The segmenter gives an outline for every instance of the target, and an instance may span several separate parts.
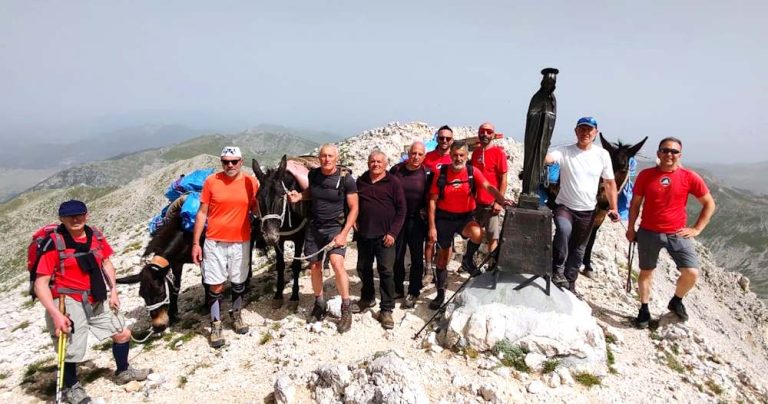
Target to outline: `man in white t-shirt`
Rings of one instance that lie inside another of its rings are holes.
[[[583,117],[578,120],[575,130],[577,140],[575,144],[562,147],[548,153],[545,158],[545,164],[560,163],[560,190],[555,201],[554,219],[556,228],[553,243],[552,281],[560,287],[567,287],[576,297],[581,298],[575,287],[587,242],[591,233],[600,178],[604,181],[605,190],[610,206],[608,216],[614,221],[618,221],[617,204],[617,191],[610,156],[606,150],[592,144],[598,133],[596,120],[591,117]]]

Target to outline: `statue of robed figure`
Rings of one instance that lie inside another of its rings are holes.
[[[556,120],[556,99],[554,93],[556,85],[556,76],[560,71],[555,68],[545,68],[540,72],[543,76],[540,88],[533,96],[530,102],[527,114],[524,144],[524,159],[523,170],[521,174],[522,184],[522,195],[535,195],[541,182],[545,156],[549,147]]]

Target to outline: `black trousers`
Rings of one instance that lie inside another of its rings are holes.
[[[358,253],[357,270],[362,282],[361,299],[371,301],[375,300],[375,290],[373,268],[374,258],[377,263],[377,269],[379,274],[381,299],[380,308],[383,311],[392,311],[395,305],[394,296],[393,266],[395,258],[395,246],[385,247],[383,243],[383,236],[374,238],[365,238],[361,237],[357,239]]]
[[[554,220],[556,229],[553,241],[553,257],[552,268],[553,274],[560,273],[571,283],[575,282],[579,274],[579,270],[583,260],[585,249],[591,233],[594,217],[594,211],[578,211],[572,210],[562,205],[558,205],[554,212]]]
[[[426,239],[427,225],[425,221],[417,216],[415,217],[407,217],[396,242],[396,254],[394,268],[394,285],[396,294],[404,294],[405,266],[405,260],[406,248],[410,251],[411,261],[409,280],[408,294],[414,296],[419,296],[422,286],[422,278],[424,270],[424,243]]]

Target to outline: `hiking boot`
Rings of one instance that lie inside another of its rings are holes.
[[[390,311],[380,311],[379,316],[379,321],[384,329],[388,330],[394,328],[394,320],[392,316],[392,312]]]
[[[595,271],[591,269],[587,268],[585,268],[584,271],[581,272],[581,276],[582,275],[590,279],[595,279]]]
[[[417,296],[411,295],[410,294],[406,296],[404,300],[401,304],[401,309],[410,309],[415,307],[416,299],[417,301]]]
[[[309,317],[308,322],[312,322],[321,321],[325,318],[327,311],[327,305],[323,302],[321,303],[316,301],[313,306],[313,308],[310,314],[310,319]]]
[[[682,299],[677,299],[673,297],[670,301],[668,305],[668,309],[679,317],[683,321],[687,321],[689,317],[687,313],[686,309],[683,303],[682,304]]]
[[[62,395],[62,402],[72,404],[85,404],[93,402],[90,397],[89,397],[80,383],[78,382],[69,388],[65,388],[61,391]]]
[[[443,305],[445,298],[445,291],[441,289],[442,290],[438,290],[437,296],[430,302],[429,307],[432,310],[437,310]]]
[[[222,328],[222,321],[213,321],[211,324],[211,329],[209,337],[209,345],[213,348],[219,348],[223,346],[225,342],[223,335]]]
[[[150,369],[138,369],[130,366],[126,369],[116,374],[116,384],[123,384],[127,383],[131,381],[142,381],[146,380],[148,376],[153,371]]]
[[[347,309],[342,308],[341,315],[339,322],[338,321],[337,329],[339,333],[345,333],[351,329],[352,319],[351,312],[348,307]]]
[[[236,334],[245,334],[249,331],[249,327],[245,323],[242,318],[242,310],[235,310],[231,312],[231,317],[233,322],[232,327]]]
[[[367,309],[375,306],[375,300],[359,299],[358,301],[352,304],[350,308],[352,313],[361,313],[361,312],[366,310]]]
[[[563,275],[559,273],[554,273],[551,278],[551,282],[556,286],[562,289],[562,288],[566,288],[568,287],[568,283],[567,279]]]
[[[644,329],[649,327],[651,317],[649,311],[645,311],[641,309],[640,310],[634,322],[636,327],[640,329]]]

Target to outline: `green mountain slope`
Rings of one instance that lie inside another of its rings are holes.
[[[234,145],[241,147],[248,166],[250,158],[257,158],[260,164],[273,164],[284,154],[306,154],[319,145],[315,142],[286,133],[250,130],[238,134],[228,135],[219,134],[202,136],[169,147],[147,150],[126,155],[114,157],[108,160],[90,163],[66,169],[50,177],[31,188],[32,191],[67,188],[81,185],[97,187],[119,186],[153,172],[177,161],[188,159],[201,154],[217,155],[223,146]]]

